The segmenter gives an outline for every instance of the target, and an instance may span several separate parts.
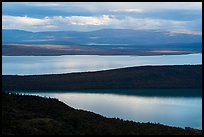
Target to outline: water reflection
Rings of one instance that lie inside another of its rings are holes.
[[[75,108],[80,109],[91,111],[102,115],[108,117],[117,117],[121,118],[125,120],[130,120],[144,122],[151,122],[156,123],[158,122],[167,125],[182,127],[190,127],[202,129],[202,97],[171,97],[141,96],[119,95],[113,94],[91,93],[38,93],[37,95],[57,98],[62,101],[66,103],[66,104]]]
[[[21,75],[25,75],[48,74],[57,74],[62,73],[79,72],[94,71],[111,69],[127,67],[135,66],[154,65],[170,65],[193,64],[202,64],[202,54],[189,54],[187,55],[175,55],[153,56],[109,56],[87,55],[76,55],[54,56],[3,56],[2,59],[2,74],[4,75],[8,74],[13,75],[17,74]]]

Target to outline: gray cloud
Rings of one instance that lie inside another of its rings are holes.
[[[190,30],[189,27],[190,26],[196,22],[192,21],[188,21],[166,20],[159,19],[145,18],[141,18],[127,17],[120,19],[112,15],[102,15],[100,16],[69,16],[65,17],[61,16],[47,17],[41,19],[37,18],[33,18],[24,16],[2,16],[2,20],[3,28],[10,29],[21,29],[33,31],[39,31],[46,30],[46,31],[59,29],[60,30],[70,30],[70,28],[74,28],[74,26],[79,26],[83,27],[86,26],[90,26],[88,27],[84,27],[87,29],[92,27],[94,30],[95,26],[107,27],[111,28],[138,29],[148,29],[179,30]]]
[[[202,2],[170,2],[172,3],[164,2],[153,2],[155,3],[147,2],[96,2],[54,2],[56,3],[48,2],[30,2],[10,3],[3,2],[2,11],[2,27],[8,29],[20,29],[32,31],[38,31],[61,30],[79,30],[84,31],[95,30],[105,28],[113,28],[136,29],[151,29],[166,30],[186,32],[191,31],[202,31]]]

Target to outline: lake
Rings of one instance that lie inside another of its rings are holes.
[[[62,101],[68,105],[77,109],[81,109],[93,112],[108,117],[115,117],[121,118],[125,120],[131,120],[141,122],[146,122],[159,123],[172,126],[180,127],[184,128],[185,127],[191,127],[199,129],[202,129],[202,96],[185,96],[185,89],[180,92],[184,92],[183,96],[179,95],[170,95],[171,91],[174,92],[174,89],[163,89],[159,91],[155,89],[139,89],[135,91],[134,95],[129,94],[127,95],[123,94],[105,93],[96,93],[100,91],[90,91],[93,93],[83,92],[72,92],[64,93],[60,92],[46,93],[47,92],[41,93],[29,93],[24,91],[23,94],[28,94],[44,96],[49,97],[56,98]],[[202,89],[186,89],[190,92],[197,92],[202,93]],[[165,92],[170,93],[170,94],[166,95],[158,95],[158,92]],[[149,95],[150,94],[144,94],[148,92],[152,93],[157,92],[155,96],[153,94]],[[138,94],[136,92],[145,93],[142,95]],[[176,92],[181,89],[176,89]],[[107,91],[111,93],[111,90]]]
[[[88,55],[75,55],[53,56],[2,56],[2,75],[27,75],[50,74],[58,74],[63,73],[80,72],[95,71],[113,69],[119,68],[136,66],[155,65],[175,65],[192,64],[190,65],[198,64],[202,64],[202,54],[188,54],[184,55],[176,55],[142,56],[110,56]]]
[[[27,93],[25,90],[23,93],[57,98],[68,105],[77,109],[81,109],[97,113],[107,117],[117,117],[126,120],[130,120],[142,122],[148,122],[159,123],[172,126],[197,128],[202,130],[202,89],[169,89],[161,92],[161,91],[153,89],[141,89],[133,93],[132,91],[120,89],[120,91],[116,90],[95,91],[95,90],[83,92],[83,91],[63,93],[58,91],[50,93],[43,92]],[[87,55],[75,55],[53,56],[2,56],[2,74],[5,75],[27,75],[50,74],[56,74],[76,72],[81,72],[105,70],[112,69],[136,66],[155,65],[165,65],[202,64],[202,54],[189,54],[185,55],[174,55],[152,56],[109,56]]]

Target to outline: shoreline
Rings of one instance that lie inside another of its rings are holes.
[[[137,96],[154,97],[154,96],[159,97],[202,97],[202,88],[166,88],[148,89],[142,88],[140,89],[94,89],[68,90],[13,90],[3,91],[6,93],[13,93],[25,95],[29,95],[41,93],[51,93],[49,94],[55,93],[59,94],[68,93],[76,93],[98,94],[111,94],[116,95]],[[183,91],[185,91],[185,94],[183,94]],[[175,91],[172,91],[173,90]],[[181,92],[178,92],[179,91]],[[196,91],[198,92],[195,92]]]
[[[102,46],[78,45],[66,45],[46,44],[42,44],[38,45],[34,44],[18,44],[16,45],[2,43],[2,55],[13,56],[50,56],[71,55],[88,55],[115,56],[127,55],[134,56],[134,55],[139,56],[145,56],[166,55],[176,55],[191,54],[202,53],[202,51],[200,47],[199,48],[191,47],[190,49],[188,45],[184,46],[172,46],[168,47],[162,46],[157,46],[153,47],[148,45],[143,47],[145,48],[141,48],[141,46],[134,45],[132,46],[125,46],[121,48],[123,49],[112,47],[111,45],[107,47],[108,46]]]
[[[83,89],[87,90],[92,89],[136,89],[141,88],[145,89],[150,88],[150,89],[165,88],[202,88],[202,65],[168,65],[166,66],[149,66],[131,67],[116,69],[100,71],[90,72],[72,73],[60,74],[34,75],[27,75],[23,76],[13,75],[2,75],[2,84],[3,90],[79,90]]]
[[[3,93],[3,113],[2,111],[3,118],[3,122],[4,126],[2,132],[4,134],[59,134],[81,134],[79,133],[88,134],[123,134],[123,135],[127,134],[142,135],[146,134],[149,135],[153,134],[156,135],[160,134],[179,135],[187,135],[202,134],[202,130],[192,128],[188,127],[183,128],[170,126],[157,123],[149,123],[151,122],[144,123],[125,120],[118,118],[108,118],[92,112],[72,108],[55,98],[46,98],[38,96],[26,95],[11,94]],[[13,115],[11,123],[13,122],[13,124],[8,125],[10,115]],[[66,119],[67,122],[62,122],[62,119]],[[26,115],[26,119],[20,115]],[[16,131],[11,127],[15,126]],[[123,127],[118,130],[118,126]],[[71,127],[73,132],[69,132]],[[94,124],[97,120],[97,126]],[[22,114],[21,111],[27,112]],[[14,103],[17,100],[18,104]],[[54,111],[55,108],[59,111]],[[55,115],[60,115],[56,118]],[[102,127],[98,128],[99,124]],[[95,127],[93,131],[92,126]],[[70,121],[76,121],[73,123]],[[32,130],[34,128],[37,130]],[[55,129],[53,133],[53,128]],[[41,118],[39,119],[40,114]],[[20,105],[24,104],[24,106]],[[70,125],[67,127],[66,125]],[[81,124],[83,125],[81,128]]]
[[[57,56],[70,56],[68,55],[75,56],[93,56],[91,55],[96,56],[131,56],[129,57],[134,56],[159,56],[174,55],[189,55],[198,54],[202,54],[202,52],[189,52],[187,53],[171,53],[167,54],[169,53],[163,54],[162,53],[156,54],[135,54],[137,53],[133,54],[93,54],[95,53],[91,54],[82,54],[78,53],[74,54],[53,54],[55,55],[50,54],[46,55],[48,54],[44,55],[43,54],[41,55],[42,54],[37,55],[39,54],[35,55],[29,54],[30,55],[24,54],[19,54],[21,55],[17,54],[16,55],[14,54],[3,54],[1,55],[7,57],[12,56],[10,57],[14,56],[18,56],[20,57],[27,56],[36,57],[34,56],[38,57],[43,56],[41,57],[45,56],[49,56],[47,57],[52,56],[50,57]]]

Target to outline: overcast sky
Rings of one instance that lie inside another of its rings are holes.
[[[54,2],[56,3],[46,2],[3,2],[2,5],[2,29],[18,29],[30,31],[46,31],[65,30],[88,31],[101,29],[106,28],[134,29],[143,29],[147,30],[149,29],[170,31],[200,34],[202,33],[202,3],[200,2],[144,2],[76,2]]]

